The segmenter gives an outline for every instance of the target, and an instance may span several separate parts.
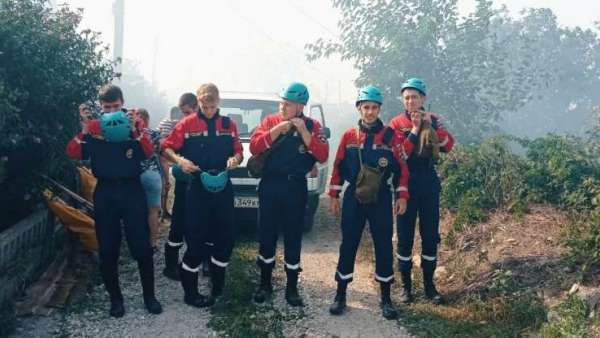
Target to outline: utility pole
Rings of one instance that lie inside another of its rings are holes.
[[[115,69],[118,74],[122,72],[123,47],[124,25],[124,0],[115,0],[113,3],[114,27],[113,55],[113,60],[120,60],[117,64]]]
[[[157,57],[159,38],[158,40],[158,35],[155,35],[154,39],[153,52],[152,74],[152,85],[155,86],[156,86],[156,75]]]

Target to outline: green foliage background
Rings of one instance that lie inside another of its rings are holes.
[[[64,152],[67,141],[78,129],[77,108],[80,103],[95,99],[98,86],[110,81],[114,75],[112,65],[105,56],[107,51],[102,45],[98,34],[87,30],[79,32],[78,27],[81,20],[81,12],[62,7],[52,10],[45,0],[0,0],[0,192],[0,228],[10,224],[30,210],[39,202],[38,181],[33,173],[42,172],[57,177],[72,177]]]
[[[493,1],[477,0],[475,12],[464,18],[459,13],[456,0],[410,0],[386,1],[332,0],[333,6],[340,10],[342,16],[338,23],[341,33],[340,39],[320,39],[306,46],[309,60],[333,56],[352,61],[359,72],[356,85],[375,84],[384,90],[385,100],[383,107],[385,117],[389,118],[404,109],[398,98],[400,85],[408,78],[417,76],[424,79],[429,85],[429,107],[443,116],[445,121],[462,144],[475,144],[503,129],[506,133],[519,136],[541,136],[549,131],[580,132],[584,123],[590,121],[592,109],[600,104],[600,40],[595,32],[589,29],[561,27],[550,9],[526,9],[519,18],[511,17],[506,9],[493,6]]]

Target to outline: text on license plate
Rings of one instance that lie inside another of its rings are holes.
[[[256,197],[235,197],[234,202],[234,207],[237,208],[258,208],[258,198]]]

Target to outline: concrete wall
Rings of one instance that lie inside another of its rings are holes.
[[[64,230],[48,210],[44,209],[33,214],[0,234],[0,304],[11,302],[18,297],[24,288],[41,275],[52,261],[61,243],[66,244],[66,234]]]

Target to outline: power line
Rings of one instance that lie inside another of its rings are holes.
[[[287,0],[286,2],[293,8],[298,12],[315,23],[322,28],[327,32],[334,38],[338,38],[338,34],[334,32],[329,28],[309,14],[291,0]]]
[[[286,42],[282,42],[275,39],[261,28],[254,22],[247,17],[242,14],[232,3],[233,0],[229,0],[229,5],[237,14],[239,18],[247,22],[254,30],[258,32],[266,38],[274,43],[287,49],[291,51],[296,51],[301,53],[305,53],[306,51],[302,49],[292,45]],[[313,66],[309,63],[306,63],[305,66],[322,76],[324,79],[328,80],[329,78],[328,76]]]

